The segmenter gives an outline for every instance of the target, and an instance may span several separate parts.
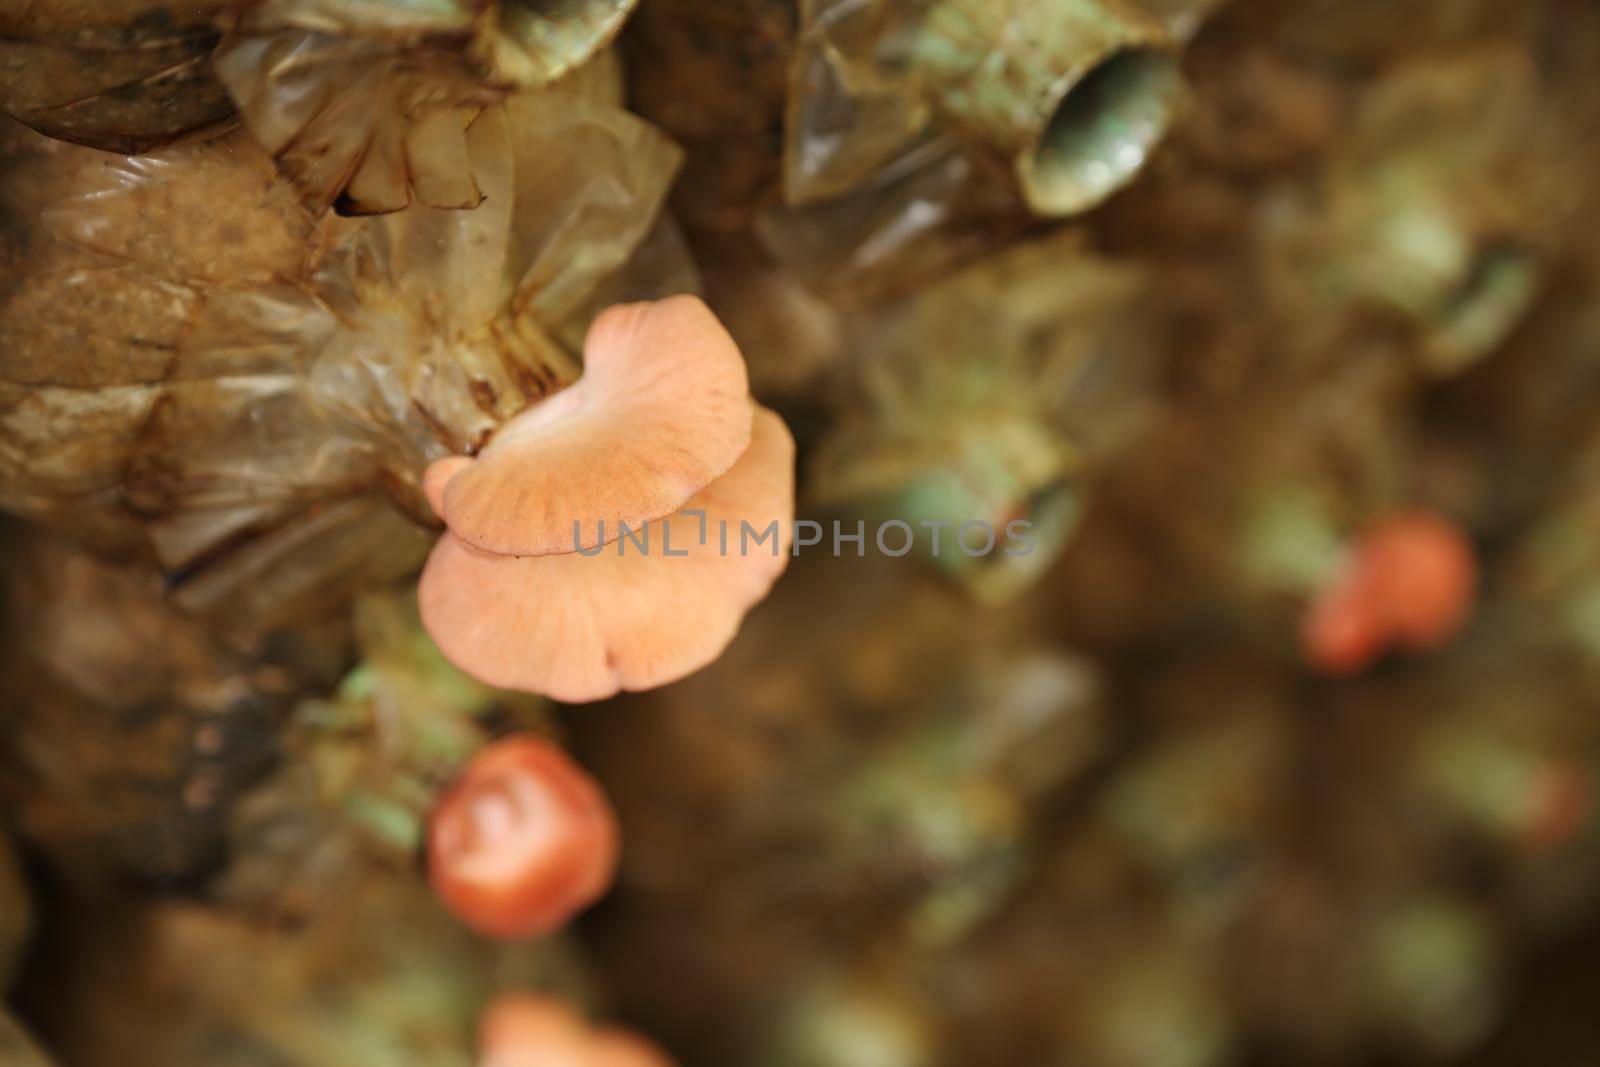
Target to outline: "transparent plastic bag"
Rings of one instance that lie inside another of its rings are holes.
[[[875,35],[863,30],[881,28],[883,4],[871,0],[808,0],[802,5],[801,28],[790,70],[790,89],[784,149],[784,196],[791,206],[846,194],[903,154],[930,121],[929,107],[903,81],[885,77],[871,62]]]
[[[233,0],[73,0],[69,3],[8,4],[0,14],[0,108],[49,136],[121,153],[148,151],[170,143],[184,135],[227,122],[233,111],[224,89],[211,73],[208,59],[220,35],[215,16],[238,3]]]
[[[1057,558],[1074,529],[1093,473],[1137,434],[1152,412],[1160,345],[1143,302],[1149,283],[1136,267],[1093,257],[1072,234],[1025,244],[965,269],[898,303],[855,317],[851,329],[860,393],[856,403],[814,453],[812,491],[819,502],[838,504],[870,516],[946,524],[946,541],[933,560],[985,599],[1006,599],[1030,585]],[[997,540],[1007,542],[1011,522],[1030,521],[1031,549],[968,554],[947,542],[970,522],[986,522]],[[924,549],[932,548],[929,533],[918,531]]]
[[[244,122],[316,210],[335,204],[348,214],[376,214],[399,210],[414,200],[430,207],[474,208],[485,196],[472,169],[466,131],[483,111],[517,91],[546,86],[588,68],[629,16],[636,0],[571,0],[557,9],[516,0],[495,4],[404,4],[386,0],[271,0],[249,11],[216,51],[215,70],[236,102]]]
[[[626,289],[629,259],[654,231],[681,153],[668,140],[633,115],[559,90],[513,96],[486,110],[466,132],[467,151],[487,200],[472,212],[420,207],[370,219],[312,218],[246,137],[89,166],[71,149],[45,152],[23,171],[11,205],[50,200],[29,240],[34,266],[16,274],[3,319],[11,344],[0,356],[0,505],[32,519],[99,530],[120,550],[154,557],[170,573],[179,600],[204,610],[246,607],[265,621],[337,600],[355,586],[412,568],[426,551],[432,519],[418,487],[421,470],[434,457],[477,448],[500,422],[578,373],[572,339],[581,339],[603,282]],[[698,282],[681,254],[645,282],[666,292],[693,289]],[[87,327],[98,357],[80,366],[61,345],[62,332]],[[68,171],[79,176],[53,201],[39,190],[59,187]],[[142,314],[107,320],[106,306],[134,307]]]

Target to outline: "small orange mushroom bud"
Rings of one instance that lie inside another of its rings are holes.
[[[1376,608],[1383,616],[1394,640],[1409,651],[1424,651],[1445,644],[1462,628],[1470,612],[1476,591],[1477,571],[1473,548],[1456,524],[1432,514],[1416,512],[1393,517],[1372,530],[1364,540],[1361,550],[1366,565],[1375,573]]]
[[[530,994],[505,994],[492,1003],[479,1022],[479,1067],[672,1067],[671,1061],[645,1039],[611,1028],[596,1031],[565,1003]]]
[[[1580,770],[1566,765],[1553,765],[1544,769],[1538,777],[1521,829],[1524,844],[1528,851],[1538,853],[1551,851],[1567,843],[1581,831],[1591,817],[1594,800],[1592,780]]]
[[[594,1067],[672,1067],[672,1061],[650,1042],[635,1034],[615,1028],[605,1028],[595,1033],[593,1041]]]
[[[477,755],[433,810],[428,827],[428,862],[431,885],[445,906],[466,924],[485,936],[504,938],[531,937],[554,931],[604,894],[614,879],[619,845],[615,817],[600,787],[560,747],[537,737],[515,737],[490,744]]]
[[[479,1067],[592,1067],[589,1052],[590,1033],[586,1022],[564,1003],[529,994],[508,994],[497,998],[482,1014],[479,1025]]]
[[[568,553],[603,543],[602,521],[616,539],[620,523],[635,528],[670,515],[734,466],[751,442],[752,420],[745,362],[732,338],[700,299],[679,295],[659,302],[612,307],[596,319],[585,342],[585,374],[576,385],[527,409],[498,429],[475,461],[431,468],[429,481],[443,483],[436,506],[457,539],[479,550],[499,555],[534,556]]]
[[[1307,662],[1321,673],[1337,676],[1356,674],[1371,665],[1383,652],[1388,636],[1382,620],[1373,608],[1367,571],[1354,569],[1315,598],[1307,610],[1302,627],[1302,644]]]
[[[540,693],[568,703],[603,699],[623,690],[645,690],[677,680],[713,662],[733,639],[746,612],[766,595],[789,561],[794,505],[794,442],[780,417],[759,408],[749,448],[730,471],[691,499],[682,512],[643,528],[644,548],[626,539],[593,555],[574,553],[519,558],[480,552],[450,530],[437,543],[424,570],[418,593],[422,622],[445,656],[460,669],[491,686]]]
[[[1308,606],[1301,633],[1306,660],[1318,670],[1331,675],[1353,674],[1367,667],[1393,645],[1418,653],[1442,646],[1459,632],[1470,614],[1477,584],[1476,561],[1471,544],[1455,524],[1429,513],[1411,512],[1384,520],[1363,535],[1334,579]]]

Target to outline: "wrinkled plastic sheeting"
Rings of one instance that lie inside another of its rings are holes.
[[[134,153],[161,147],[189,133],[227,121],[233,110],[226,93],[211,73],[209,59],[220,35],[214,24],[216,16],[238,0],[69,0],[60,2],[7,5],[0,13],[0,107],[35,129],[50,136],[111,151]]]
[[[216,70],[232,93],[249,128],[315,208],[340,202],[343,210],[357,214],[392,212],[408,205],[414,195],[426,206],[473,208],[484,198],[469,167],[466,130],[496,94],[467,78],[405,69],[403,50],[387,42],[287,29],[277,34],[234,39],[217,52]]]
[[[47,233],[7,303],[0,366],[0,504],[24,516],[89,531],[94,540],[152,555],[171,573],[179,600],[201,610],[247,610],[265,623],[417,565],[429,541],[418,478],[430,459],[479,447],[498,424],[577,373],[573,355],[555,339],[581,337],[602,290],[639,297],[695,288],[693,272],[657,216],[682,154],[667,138],[628,113],[558,91],[519,95],[486,110],[466,132],[467,150],[487,199],[473,212],[413,207],[375,219],[310,219],[283,184],[270,182],[271,163],[242,138],[82,168],[69,193],[44,208]],[[668,244],[668,264],[645,276],[628,269],[631,256],[646,242]],[[78,362],[63,341],[81,328],[96,359]],[[45,167],[37,178],[48,186],[60,175]]]
[[[888,76],[875,62],[881,36],[892,35],[882,0],[803,0],[797,49],[790,70],[789,108],[786,117],[784,164],[784,197],[791,206],[844,195],[904,154],[926,127],[931,113],[903,80]]]
[[[364,2],[360,0],[272,0],[253,10],[216,51],[215,66],[249,128],[316,210],[335,204],[350,215],[399,211],[414,200],[430,207],[474,208],[483,198],[466,145],[467,130],[481,113],[513,91],[544,86],[588,66],[624,23],[636,0],[572,0],[535,7],[523,0],[494,4]]]
[[[260,0],[250,11],[245,25],[252,30],[295,27],[338,36],[382,39],[435,50],[442,43],[448,44],[462,60],[470,63],[491,82],[513,90],[544,87],[584,64],[614,39],[640,0]]]
[[[947,136],[923,138],[849,195],[795,207],[777,206],[757,218],[756,231],[767,250],[807,286],[842,304],[869,302],[908,291],[967,257],[1005,243],[1032,223],[1016,196],[1009,176],[985,155]]]
[[[924,5],[887,3],[883,0],[804,0],[790,78],[783,161],[783,203],[766,209],[756,220],[756,232],[769,252],[807,286],[842,304],[876,300],[905,291],[983,249],[1003,243],[1028,223],[1011,177],[981,150],[931,128],[932,110],[907,74],[903,60]]]
[[[1154,394],[1161,346],[1142,307],[1149,282],[1136,267],[1091,255],[1073,233],[1024,244],[965,269],[879,312],[857,317],[850,325],[865,402],[871,410],[864,422],[892,453],[898,440],[910,446],[958,437],[967,425],[1009,413],[1050,424],[1086,463],[1114,455],[1147,419]],[[852,463],[849,450],[841,451],[841,460]]]

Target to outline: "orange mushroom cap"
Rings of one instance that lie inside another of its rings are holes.
[[[535,936],[553,931],[604,894],[614,879],[619,845],[615,817],[600,787],[558,746],[537,737],[515,737],[491,744],[474,757],[453,787],[439,801],[428,821],[428,873],[434,890],[450,912],[481,934],[502,939]]]
[[[479,1067],[592,1067],[589,1045],[592,1038],[586,1022],[564,1003],[529,994],[508,994],[498,998],[484,1011],[479,1024]]]
[[[1477,585],[1477,563],[1471,544],[1458,526],[1446,519],[1419,510],[1382,520],[1363,535],[1332,581],[1308,605],[1301,632],[1306,661],[1321,672],[1335,676],[1362,671],[1393,646],[1417,653],[1439,647],[1457,634],[1470,616]]]
[[[730,643],[747,611],[764,597],[788,563],[794,504],[794,442],[781,418],[758,407],[750,447],[733,468],[686,503],[685,510],[644,528],[644,549],[627,539],[588,555],[576,553],[521,558],[483,553],[448,531],[433,549],[418,588],[422,622],[446,657],[463,671],[492,686],[540,693],[568,703],[602,699],[623,690],[641,690],[667,684],[708,665]],[[761,544],[754,540],[775,524],[778,532]],[[746,544],[745,522],[752,532]]]
[[[650,1043],[630,1033],[612,1028],[595,1030],[571,1008],[562,1002],[530,994],[506,994],[496,999],[482,1015],[479,1030],[480,1067],[671,1067],[671,1061]]]
[[[1476,594],[1477,568],[1473,547],[1455,523],[1430,513],[1414,512],[1389,518],[1367,534],[1361,550],[1367,564],[1377,576],[1378,599],[1376,607],[1382,614],[1395,641],[1408,650],[1421,651],[1435,648],[1451,639],[1466,623]]]
[[[1317,596],[1308,607],[1303,621],[1301,637],[1305,658],[1312,667],[1325,675],[1340,676],[1355,674],[1370,666],[1383,652],[1390,638],[1384,621],[1374,609],[1370,569],[1355,563],[1334,583]]]
[[[614,538],[621,522],[633,528],[670,515],[733,466],[748,447],[752,434],[746,368],[735,342],[704,303],[694,296],[677,296],[662,301],[611,307],[594,321],[585,344],[585,373],[576,385],[525,410],[500,428],[474,462],[433,472],[433,480],[446,480],[436,506],[454,535],[474,548],[499,555],[536,556],[565,553],[603,543],[597,532],[603,520]]]
[[[593,1051],[593,1067],[672,1067],[672,1061],[650,1042],[635,1034],[615,1028],[604,1028],[594,1034],[591,1047]]]
[[[1580,769],[1572,765],[1554,764],[1543,769],[1539,775],[1522,826],[1523,842],[1528,851],[1536,853],[1551,851],[1569,842],[1588,822],[1595,801],[1593,783],[1590,777]]]
[[[425,470],[423,480],[423,492],[435,514],[442,518],[444,513],[444,494],[446,486],[453,477],[464,469],[472,465],[473,460],[465,456],[450,456],[434,462]]]

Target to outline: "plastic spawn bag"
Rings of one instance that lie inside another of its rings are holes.
[[[908,292],[960,262],[1012,241],[1032,224],[1005,174],[984,154],[946,135],[933,135],[922,138],[848,195],[798,206],[774,205],[756,218],[756,231],[765,248],[802,282],[840,305],[857,305]]]
[[[812,469],[814,498],[872,516],[945,524],[947,542],[933,560],[983,598],[999,600],[1019,592],[1044,572],[1064,548],[1084,504],[1083,482],[1146,423],[1153,407],[1161,344],[1146,305],[1147,279],[1137,268],[1092,256],[1076,234],[1064,234],[1016,247],[943,279],[905,300],[855,319],[852,330],[860,388],[859,401],[816,450]],[[986,522],[995,541],[989,554],[962,551],[948,540],[968,536],[973,522]],[[1019,519],[1031,523],[1031,549],[1006,551],[1009,528]],[[924,551],[932,547],[927,531],[917,530]]]
[[[165,145],[188,133],[229,121],[234,111],[222,85],[211,75],[210,56],[221,34],[215,18],[238,0],[54,0],[34,3],[7,3],[0,12],[0,108],[47,135],[112,151],[139,152]]]
[[[432,207],[471,207],[481,199],[466,153],[465,130],[482,110],[517,92],[547,86],[590,64],[620,29],[638,0],[460,0],[213,0],[179,5],[167,0],[74,0],[63,5],[26,4],[20,12],[0,14],[0,106],[47,135],[124,153],[154,150],[197,131],[242,119],[316,211],[337,203],[352,214],[396,211],[415,199]]]
[[[364,581],[403,573],[423,558],[432,520],[417,483],[427,461],[479,446],[500,422],[578,373],[572,351],[601,297],[637,298],[697,287],[692,267],[657,217],[681,153],[664,135],[625,112],[561,90],[514,96],[484,111],[466,132],[467,153],[487,198],[472,212],[416,208],[371,219],[313,218],[272,172],[272,163],[242,135],[142,158],[89,157],[63,145],[48,146],[11,174],[5,200],[23,219],[42,206],[41,222],[8,257],[17,265],[0,319],[0,506],[75,531],[105,547],[152,556],[168,570],[179,601],[200,611],[223,607],[266,622],[340,596]],[[638,283],[627,267],[645,243],[656,253]]]
[[[516,91],[549,85],[588,64],[620,28],[638,0],[568,0],[552,5],[526,2],[400,4],[390,0],[270,0],[248,11],[217,49],[214,68],[238,106],[244,122],[316,210],[336,203],[348,214],[372,214],[398,210],[415,200],[430,207],[475,207],[483,198],[467,149],[466,131],[484,109]]]
[[[796,206],[846,194],[904,154],[932,117],[928,106],[903,79],[890,77],[873,62],[879,38],[893,34],[895,27],[883,25],[889,16],[880,0],[803,0],[795,55],[791,64],[784,151],[784,196],[788,204]]]

